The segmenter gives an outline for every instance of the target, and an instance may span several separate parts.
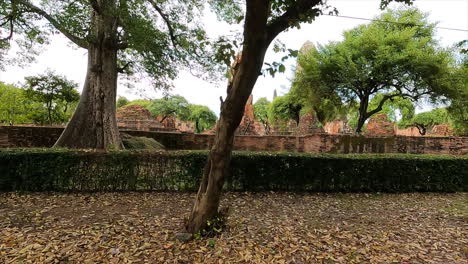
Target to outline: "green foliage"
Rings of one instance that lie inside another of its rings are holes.
[[[284,96],[279,96],[275,98],[268,108],[268,116],[270,123],[274,123],[278,121],[282,122],[291,120],[295,120],[297,124],[299,121],[301,110],[303,106],[291,96],[288,94]]]
[[[119,96],[116,103],[116,107],[119,108],[127,105],[131,102],[125,97],[121,96]]]
[[[443,108],[437,108],[439,109],[434,109],[430,111],[424,112],[414,115],[414,117],[408,120],[401,121],[401,126],[405,127],[409,127],[413,126],[419,129],[421,135],[425,135],[427,130],[435,125],[442,124],[448,124],[450,120],[449,115],[447,109]]]
[[[466,41],[461,42],[458,47],[459,51],[460,59],[457,64],[457,67],[454,73],[455,84],[453,85],[449,95],[446,96],[450,99],[450,104],[447,109],[449,113],[452,127],[454,128],[454,132],[459,135],[468,135],[468,40],[464,40]]]
[[[162,116],[164,119],[170,116],[174,117],[180,120],[188,120],[190,115],[189,103],[184,97],[177,95],[169,95],[159,99],[153,100],[147,107],[151,113],[155,116]]]
[[[130,81],[135,81],[143,77],[151,77],[156,88],[169,88],[171,79],[175,78],[179,69],[185,67],[202,76],[210,74],[216,75],[218,63],[213,63],[213,51],[210,47],[210,43],[201,25],[199,18],[202,17],[203,8],[206,1],[191,0],[183,1],[131,0],[109,1],[89,1],[85,0],[69,1],[47,0],[40,1],[18,0],[5,0],[0,3],[0,49],[6,50],[11,47],[10,40],[15,40],[19,50],[16,62],[29,62],[33,60],[44,45],[48,44],[51,35],[60,33],[66,37],[78,47],[87,48],[95,42],[95,33],[99,23],[93,22],[93,14],[99,13],[110,18],[116,25],[108,37],[118,45],[108,48],[119,49],[118,56],[119,68],[115,70],[126,74]]]
[[[415,108],[413,104],[409,99],[400,97],[396,97],[385,101],[382,107],[382,109],[379,113],[385,113],[390,120],[394,122],[400,121],[401,122],[406,122],[412,118],[414,114]],[[378,93],[373,97],[369,103],[369,107],[372,109],[376,109],[385,96],[389,96],[389,94]],[[397,115],[397,110],[401,116],[400,120]]]
[[[16,124],[28,123],[32,122],[31,119],[31,113],[34,113],[34,109],[41,106],[36,103],[31,102],[26,96],[25,90],[16,87],[12,85],[8,85],[0,82],[0,123],[4,123],[13,125]]]
[[[131,101],[125,105],[139,105],[144,107],[148,109],[149,109],[149,107],[152,101],[151,100],[143,99],[139,99]]]
[[[420,123],[426,125],[434,125],[439,124],[448,123],[448,115],[447,110],[443,108],[438,108],[440,109],[435,109],[427,112],[423,112],[415,115],[412,120],[413,122]]]
[[[268,112],[269,107],[271,103],[272,102],[268,101],[266,97],[262,97],[257,100],[253,105],[254,115],[255,115],[255,119],[259,121],[266,127],[268,127],[269,123]]]
[[[206,106],[189,104],[188,106],[190,114],[189,115],[187,119],[194,122],[195,124],[196,133],[200,133],[205,130],[211,128],[216,124],[217,118],[216,114],[212,111]]]
[[[428,23],[427,16],[416,9],[403,9],[389,10],[380,16],[377,20],[402,23],[404,24],[386,23],[375,21],[367,25],[362,25],[345,32],[343,41],[330,43],[317,49],[312,49],[298,62],[302,69],[295,78],[302,91],[309,90],[307,94],[324,99],[319,101],[331,100],[333,106],[339,107],[341,102],[348,103],[354,101],[358,101],[360,105],[359,112],[360,119],[364,121],[375,113],[381,112],[386,101],[400,97],[415,100],[425,97],[429,98],[433,101],[440,100],[449,94],[453,82],[451,78],[453,70],[453,57],[448,51],[441,49],[433,38],[435,25]],[[377,98],[378,94],[385,94],[380,101],[370,105],[371,98]]]
[[[224,189],[235,191],[311,191],[334,192],[367,192],[468,191],[468,164],[466,156],[440,156],[404,154],[381,155],[319,154],[233,152],[231,171],[227,174]],[[78,152],[59,149],[2,149],[0,153],[0,191],[109,191],[124,190],[128,191],[141,190],[186,190],[195,191],[199,185],[208,151],[151,152],[136,152],[122,151],[105,153],[101,152]]]
[[[80,95],[76,90],[78,85],[74,82],[67,79],[66,77],[58,75],[50,71],[36,76],[25,77],[26,82],[25,86],[26,97],[31,100],[39,103],[43,105],[44,109],[33,114],[33,119],[42,123],[50,124],[67,122],[71,117],[79,100]]]

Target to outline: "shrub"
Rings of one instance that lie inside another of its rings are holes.
[[[467,191],[468,171],[468,157],[395,154],[391,155],[311,154],[234,152],[231,169],[225,180],[225,189],[233,191],[310,191],[333,192],[393,192],[438,191],[446,192],[459,191]],[[106,152],[92,152],[49,149],[13,149],[0,151],[0,190],[7,191],[21,190],[26,191],[128,191],[143,190],[172,191],[196,191],[199,184],[207,157],[207,151],[148,152],[126,151]]]
[[[155,140],[156,139],[145,137],[134,137],[127,134],[122,134],[122,141],[126,149],[133,150],[165,150],[165,147],[160,143]]]

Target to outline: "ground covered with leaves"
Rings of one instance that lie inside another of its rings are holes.
[[[131,193],[53,194],[37,193],[28,194],[4,193],[0,195],[0,263],[468,263],[468,209],[466,193],[450,194],[419,193],[415,194],[306,194],[284,193],[229,193],[224,196],[223,205],[230,208],[227,226],[220,236],[198,239],[185,243],[174,241],[175,234],[179,232],[196,194],[180,193]]]

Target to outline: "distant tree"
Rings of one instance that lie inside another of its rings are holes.
[[[25,86],[26,92],[26,97],[33,101],[43,104],[46,110],[46,117],[45,119],[47,124],[60,123],[67,122],[74,109],[70,109],[70,106],[74,106],[79,101],[80,95],[76,89],[78,85],[74,82],[67,79],[63,76],[61,76],[49,71],[49,72],[35,76],[25,77],[26,82]]]
[[[449,124],[449,116],[447,110],[444,108],[437,108],[439,109],[434,109],[430,111],[424,112],[417,114],[410,120],[403,122],[402,121],[402,125],[406,127],[416,127],[421,135],[426,135],[427,131],[436,125],[441,124]]]
[[[189,103],[184,97],[177,95],[169,95],[159,99],[153,100],[148,107],[149,111],[155,116],[162,116],[161,123],[167,118],[171,116],[179,119],[180,120],[188,120],[190,115]]]
[[[447,108],[453,129],[455,134],[459,135],[468,136],[468,40],[464,40],[456,45],[456,49],[459,60],[457,62],[457,67],[454,76],[455,84],[453,85],[449,95],[447,96],[450,102]]]
[[[297,124],[299,123],[301,110],[303,106],[300,102],[296,101],[289,93],[285,95],[276,97],[273,101],[269,106],[268,111],[268,118],[271,123],[274,123],[278,121],[283,121],[294,120]]]
[[[149,111],[149,107],[152,101],[147,99],[135,99],[137,100],[130,101],[130,102],[126,104],[126,106],[133,105],[139,105],[144,107],[148,109]]]
[[[332,101],[337,95],[343,103],[355,100],[359,102],[359,115],[356,127],[356,133],[360,133],[364,124],[369,117],[381,111],[388,100],[399,98],[404,98],[416,100],[426,97],[434,101],[447,95],[451,85],[451,74],[453,66],[453,56],[447,51],[440,48],[434,38],[434,24],[430,24],[427,20],[427,16],[414,8],[406,9],[389,10],[368,25],[362,25],[345,32],[343,41],[328,44],[308,53],[306,59],[302,64],[301,79],[299,84],[310,90],[310,94],[317,94]],[[380,101],[371,107],[369,102],[379,94],[386,94],[379,97]],[[387,21],[391,23],[385,23],[379,21]]]
[[[30,123],[31,121],[28,116],[31,112],[33,106],[31,102],[29,101],[25,95],[25,91],[12,85],[8,85],[0,82],[0,123],[5,123],[11,125],[25,123]]]
[[[217,118],[214,112],[210,110],[207,106],[190,104],[188,107],[190,113],[188,119],[189,121],[193,121],[195,124],[196,133],[200,133],[205,130],[211,128],[216,124]]]
[[[124,106],[130,103],[130,102],[127,98],[123,96],[119,96],[117,100],[117,108],[123,107]]]
[[[272,102],[268,101],[266,97],[262,97],[257,100],[253,105],[255,119],[259,121],[264,125],[265,131],[269,131],[270,129],[270,125],[268,115],[268,110],[271,103]],[[275,99],[278,96],[274,96]],[[276,89],[275,92],[276,94]]]

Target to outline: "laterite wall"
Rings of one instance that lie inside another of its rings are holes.
[[[403,153],[426,154],[446,154],[463,155],[468,154],[468,137],[413,137],[405,136],[371,137],[344,135],[316,134],[305,136],[239,136],[235,138],[234,146],[236,150],[257,151],[307,152],[314,153],[324,152],[333,153]],[[49,127],[0,126],[0,147],[50,147],[58,138],[64,128]],[[123,131],[134,136],[141,136],[153,138],[172,150],[178,149],[195,150],[207,149],[211,146],[214,135],[159,132],[133,131]]]

